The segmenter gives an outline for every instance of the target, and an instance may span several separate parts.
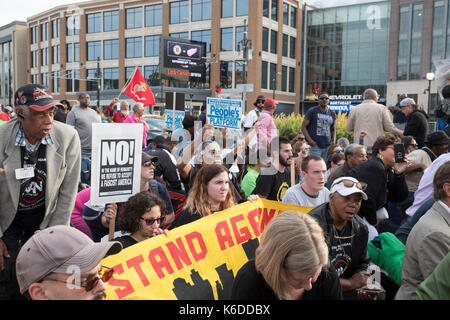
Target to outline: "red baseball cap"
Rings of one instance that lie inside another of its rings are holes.
[[[54,101],[53,97],[49,91],[45,86],[38,84],[28,84],[21,87],[16,91],[15,96],[15,105],[16,107],[25,105],[32,109],[36,111],[44,111],[57,105],[61,105],[61,102]]]
[[[277,101],[271,98],[267,98],[264,103],[264,107],[271,107],[277,105],[278,103]]]

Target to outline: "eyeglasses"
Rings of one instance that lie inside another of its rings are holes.
[[[160,217],[155,219],[151,218],[147,219],[141,217],[140,219],[145,221],[143,222],[145,222],[147,226],[151,226],[153,225],[155,221],[159,224],[163,223],[165,217],[163,216]]]
[[[88,292],[92,290],[97,286],[99,281],[101,280],[106,283],[107,282],[112,278],[115,269],[104,266],[101,266],[101,268],[99,272],[98,271],[98,275],[91,279],[86,281],[85,284],[80,284],[80,287],[84,288],[86,292]],[[44,280],[53,281],[57,282],[68,283],[68,279],[66,280],[61,280],[49,278],[42,279]]]
[[[143,164],[143,166],[156,166],[156,162],[158,161],[150,160],[152,161],[148,161]]]
[[[337,149],[339,150],[335,150],[334,153],[338,153],[345,152],[341,149]]]
[[[338,184],[343,183],[346,188],[351,188],[355,186],[359,189],[363,191],[366,190],[367,186],[367,184],[363,182],[357,182],[350,180],[343,180],[335,184]]]
[[[418,144],[410,144],[410,146],[412,146],[416,148],[418,148]]]

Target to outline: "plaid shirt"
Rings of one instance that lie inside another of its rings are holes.
[[[17,133],[15,137],[14,144],[16,146],[22,147],[22,146],[26,147],[28,151],[32,152],[36,151],[40,144],[50,145],[53,144],[53,141],[50,135],[51,134],[49,134],[43,138],[36,144],[34,148],[28,143],[26,143],[26,138],[24,133],[23,128],[21,123],[19,123],[19,128]]]

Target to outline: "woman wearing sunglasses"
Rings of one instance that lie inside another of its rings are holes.
[[[196,176],[192,187],[189,192],[184,208],[174,222],[169,226],[169,230],[197,220],[201,218],[212,214],[216,212],[225,210],[235,205],[230,186],[229,172],[224,165],[218,164],[210,164],[202,167],[198,172]],[[252,201],[260,197],[251,194],[246,200]]]
[[[410,162],[405,157],[404,162],[398,163],[395,162],[394,146],[395,140],[394,136],[383,135],[377,138],[372,148],[373,157],[369,160],[361,163],[346,174],[355,178],[359,181],[368,184],[365,192],[368,196],[368,200],[363,200],[359,214],[362,217],[372,226],[377,226],[380,219],[377,218],[377,211],[385,207],[388,201],[395,203],[405,200],[408,196],[408,188],[405,179],[404,173]]]
[[[122,243],[123,248],[125,248],[150,238],[165,233],[167,236],[167,230],[162,230],[160,227],[164,221],[165,215],[165,204],[163,200],[147,191],[143,191],[129,198],[120,211],[118,218],[119,227],[121,231],[130,233],[129,235],[125,235],[113,240]]]

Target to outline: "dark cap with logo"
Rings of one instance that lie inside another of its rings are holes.
[[[44,111],[57,105],[61,105],[61,103],[57,101],[54,101],[53,96],[45,86],[38,84],[28,84],[21,87],[16,91],[14,100],[15,102],[15,107],[26,106],[36,111]]]

